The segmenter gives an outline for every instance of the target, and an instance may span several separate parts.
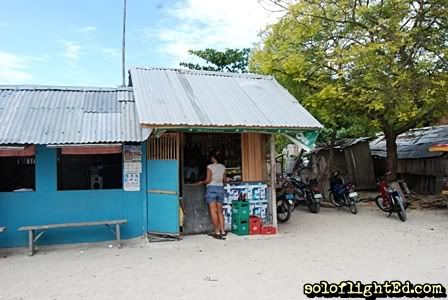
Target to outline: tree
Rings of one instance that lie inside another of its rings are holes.
[[[237,49],[229,49],[227,48],[223,51],[219,51],[211,48],[207,48],[204,50],[188,50],[189,53],[198,57],[204,60],[208,65],[202,65],[193,63],[181,62],[180,65],[186,67],[190,69],[211,71],[215,71],[238,72],[243,73],[247,72],[250,50],[249,48]]]
[[[448,1],[441,0],[302,0],[290,5],[280,0],[270,1],[288,10],[283,18],[266,30],[262,42],[252,55],[251,67],[254,71],[273,74],[315,114],[329,128],[356,127],[381,130],[385,136],[387,147],[387,167],[392,173],[388,179],[395,179],[398,165],[396,138],[399,134],[419,125],[430,122],[448,111],[447,81],[448,77]]]

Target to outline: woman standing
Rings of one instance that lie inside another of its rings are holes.
[[[205,198],[208,205],[212,223],[214,227],[214,231],[211,235],[215,238],[221,239],[225,239],[226,233],[224,227],[224,216],[222,210],[223,203],[224,199],[224,183],[226,179],[225,170],[225,166],[221,163],[222,161],[221,156],[219,151],[213,151],[210,155],[210,160],[212,163],[207,166],[207,172],[206,179],[198,183],[207,185],[206,193]]]

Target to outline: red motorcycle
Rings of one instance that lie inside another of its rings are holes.
[[[395,211],[402,222],[405,222],[407,217],[406,218],[405,204],[399,192],[394,188],[390,186],[387,182],[387,176],[390,172],[383,176],[379,182],[378,186],[381,194],[375,198],[375,202],[380,209],[384,211],[389,213],[389,218]]]

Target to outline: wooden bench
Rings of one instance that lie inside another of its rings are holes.
[[[120,225],[128,223],[126,219],[121,219],[117,220],[100,221],[92,222],[67,223],[59,224],[40,225],[30,226],[23,226],[17,229],[20,231],[28,231],[29,247],[29,255],[32,256],[36,252],[35,245],[37,241],[48,229],[65,228],[73,228],[80,227],[97,226],[104,225],[109,228],[116,238],[118,243],[118,247],[121,248],[121,242]],[[115,231],[111,226],[115,225]]]
[[[6,232],[6,227],[0,227],[0,233],[4,232],[5,230]]]

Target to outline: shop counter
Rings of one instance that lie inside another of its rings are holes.
[[[233,182],[225,185],[225,197],[223,209],[226,230],[230,230],[231,226],[231,205],[232,201],[244,198],[250,203],[250,215],[254,215],[260,217],[264,223],[268,221],[268,204],[269,194],[267,182]],[[183,233],[188,234],[207,233],[213,230],[207,205],[205,201],[205,186],[199,185],[185,184],[183,187],[183,198],[184,206],[186,210],[184,216]]]
[[[205,201],[205,185],[183,184],[183,204],[185,208],[184,216],[183,233],[186,234],[190,234],[207,233],[212,231],[213,227],[210,218],[208,207]]]

